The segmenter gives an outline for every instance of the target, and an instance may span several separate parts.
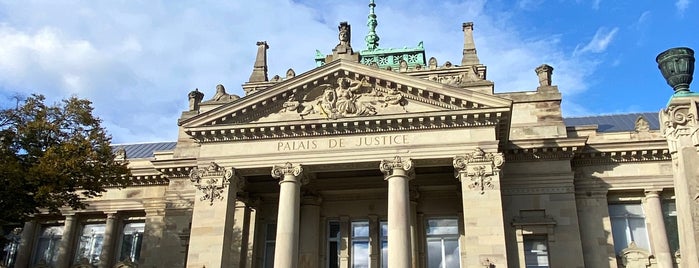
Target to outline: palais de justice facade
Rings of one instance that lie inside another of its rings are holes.
[[[243,97],[230,94],[220,84],[210,99],[197,90],[188,93],[189,108],[172,127],[180,133],[176,142],[116,145],[117,157],[128,162],[136,185],[122,189],[111,189],[83,210],[64,210],[61,216],[37,215],[17,229],[6,228],[14,242],[3,250],[3,264],[14,267],[208,267],[283,268],[418,267],[433,268],[510,267],[699,267],[697,255],[699,212],[697,208],[697,97],[680,89],[660,115],[652,113],[562,118],[560,91],[552,82],[553,67],[544,64],[532,70],[531,78],[540,81],[535,91],[494,93],[494,82],[487,79],[487,69],[477,56],[472,23],[463,23],[463,57],[454,63],[429,57],[421,43],[412,48],[392,49],[380,48],[372,0],[364,50],[352,49],[351,26],[343,21],[338,28],[338,43],[329,54],[315,53],[316,68],[298,75],[290,68],[284,77],[267,77],[267,42],[257,42],[257,57]]]

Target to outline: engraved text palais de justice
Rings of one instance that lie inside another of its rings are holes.
[[[306,150],[329,149],[352,148],[374,147],[392,145],[402,145],[409,144],[407,135],[403,134],[396,135],[367,136],[346,138],[345,137],[339,138],[334,138],[318,140],[281,141],[277,142],[277,151],[299,151]]]

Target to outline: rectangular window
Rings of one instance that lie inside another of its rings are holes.
[[[98,223],[96,224],[86,224],[83,226],[81,234],[78,241],[78,247],[76,251],[75,260],[74,258],[75,263],[80,263],[86,261],[90,264],[96,265],[99,263],[99,259],[102,249],[106,225],[103,223]]]
[[[380,230],[381,256],[381,267],[384,268],[388,268],[388,231],[387,222],[385,221],[381,221],[380,224]]]
[[[6,244],[4,246],[2,250],[2,254],[0,257],[0,267],[14,267],[15,261],[21,240],[22,227],[7,226],[3,226],[3,232]]]
[[[528,235],[524,237],[524,248],[525,264],[526,268],[548,268],[549,266],[547,239],[546,235]]]
[[[459,238],[458,223],[458,219],[428,219],[426,227],[427,253],[427,260],[428,268],[456,268],[460,267],[460,256],[458,238]]]
[[[265,238],[264,259],[264,268],[273,268],[274,266],[275,245],[276,241],[276,230],[277,224],[267,224],[266,234]]]
[[[59,244],[63,233],[63,226],[42,226],[39,235],[38,241],[34,253],[33,264],[46,264],[51,267],[56,266],[57,262]]]
[[[612,233],[615,251],[618,254],[624,249],[628,247],[631,242],[634,242],[639,247],[650,251],[649,243],[644,214],[641,204],[609,204],[609,211],[612,228]]]
[[[369,221],[353,221],[351,227],[351,242],[352,268],[368,268],[370,262],[369,255],[370,251],[369,246]]]
[[[328,262],[328,268],[338,268],[340,260],[339,255],[340,257],[340,247],[341,239],[340,226],[339,222],[333,221],[328,223],[328,244],[327,248]]]
[[[668,200],[663,202],[662,207],[665,225],[670,248],[671,252],[674,253],[679,249],[679,240],[678,229],[677,216],[676,205],[674,200]]]
[[[145,222],[128,222],[124,224],[122,233],[118,261],[124,261],[128,260],[135,263],[137,262],[140,256],[140,251],[143,240],[143,236],[145,227]]]

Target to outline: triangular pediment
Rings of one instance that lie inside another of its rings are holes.
[[[241,131],[240,134],[255,132],[258,127],[287,130],[311,123],[326,125],[339,125],[355,124],[360,121],[397,120],[415,118],[422,116],[438,116],[438,120],[458,120],[445,118],[460,114],[467,115],[463,120],[500,117],[504,113],[508,115],[513,102],[496,96],[455,87],[391,71],[378,69],[354,62],[338,60],[269,87],[230,103],[225,104],[180,122],[186,132],[194,136],[211,135],[216,131],[226,133]]]

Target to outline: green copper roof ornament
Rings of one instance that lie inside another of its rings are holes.
[[[370,12],[368,16],[367,26],[369,27],[369,32],[365,38],[367,50],[372,51],[378,48],[380,39],[375,30],[378,24],[376,15],[374,10],[376,5],[374,0],[370,0],[369,6],[370,8]]]

